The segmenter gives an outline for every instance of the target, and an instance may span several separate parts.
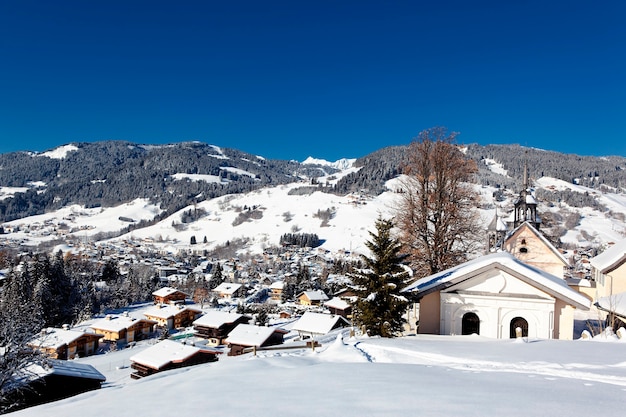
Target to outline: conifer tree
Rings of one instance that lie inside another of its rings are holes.
[[[216,263],[212,269],[212,275],[208,283],[208,289],[212,291],[214,289],[224,281],[223,274],[223,269],[220,263]]]
[[[32,298],[33,293],[31,272],[26,263],[20,272],[12,268],[7,275],[7,280],[0,301],[0,414],[8,412],[20,405],[19,393],[27,387],[22,383],[32,376],[32,365],[45,362],[45,358],[41,351],[32,348],[27,345],[40,329],[41,324],[39,315],[33,316],[35,309]]]
[[[355,306],[355,324],[364,327],[370,336],[392,337],[402,330],[404,320],[403,315],[408,305],[408,300],[399,294],[401,289],[409,277],[408,272],[402,264],[408,256],[400,253],[402,246],[398,239],[392,237],[393,221],[379,217],[375,223],[376,233],[370,232],[371,240],[365,243],[371,253],[371,257],[361,255],[365,267],[350,275],[353,280],[358,299]]]

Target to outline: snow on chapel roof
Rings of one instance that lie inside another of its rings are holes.
[[[426,293],[447,287],[466,278],[476,271],[491,265],[499,265],[507,268],[519,276],[528,279],[532,285],[556,297],[567,301],[577,307],[589,309],[590,305],[589,299],[569,287],[565,280],[522,262],[506,251],[482,256],[459,265],[429,276],[420,279],[402,290],[402,292]]]

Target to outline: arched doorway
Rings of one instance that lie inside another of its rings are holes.
[[[468,312],[463,315],[462,320],[462,335],[480,334],[480,319],[476,314],[472,312]]]
[[[524,318],[520,317],[515,317],[515,318],[511,320],[510,327],[510,338],[515,338],[517,337],[516,332],[516,328],[520,328],[522,332],[522,337],[528,337],[528,323]]]

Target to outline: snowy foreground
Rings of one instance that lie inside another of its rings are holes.
[[[234,357],[222,356],[218,362],[162,373],[137,381],[131,379],[128,358],[144,347],[138,347],[80,360],[90,363],[107,376],[107,383],[102,389],[65,400],[16,412],[15,416],[76,416],[80,415],[151,416],[371,416],[578,416],[622,416],[626,402],[626,342],[616,339],[562,341],[554,340],[496,340],[473,336],[433,336],[419,335],[393,339],[356,339],[339,336],[315,350],[286,350]]]

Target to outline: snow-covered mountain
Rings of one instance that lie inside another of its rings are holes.
[[[4,241],[32,245],[61,240],[70,243],[76,251],[84,243],[98,241],[102,243],[122,245],[128,243],[171,253],[182,251],[210,251],[226,243],[238,245],[241,253],[259,254],[269,247],[278,245],[282,235],[288,233],[304,233],[317,234],[322,242],[321,249],[336,253],[361,252],[378,216],[392,217],[396,206],[395,179],[387,182],[388,190],[376,196],[357,193],[342,195],[325,192],[318,187],[311,188],[308,181],[300,181],[238,194],[226,195],[187,206],[155,223],[123,233],[119,232],[143,220],[153,219],[161,213],[159,207],[144,199],[110,208],[87,208],[75,205],[42,215],[29,217],[5,223]],[[552,212],[555,217],[567,212],[578,217],[578,222],[561,237],[562,242],[581,247],[602,245],[622,239],[626,231],[626,195],[620,193],[600,192],[544,176],[536,181],[535,188],[557,189],[564,186],[584,194],[593,194],[598,203],[598,208],[540,204],[539,211],[545,215]],[[486,227],[496,213],[502,216],[517,196],[513,192],[503,201],[493,204],[494,188],[476,186],[484,202],[480,210]],[[353,168],[331,176],[318,178],[320,183],[330,188],[346,172],[354,172]]]
[[[345,170],[353,167],[356,159],[351,159],[343,158],[338,160],[334,162],[331,162],[321,159],[314,158],[310,156],[301,163],[307,165],[315,165],[326,166],[334,168],[338,170]]]
[[[45,214],[31,215],[3,222],[3,244],[15,247],[42,244],[77,248],[102,243],[139,245],[174,254],[180,250],[209,251],[227,243],[236,243],[241,252],[260,253],[266,248],[278,245],[281,236],[287,233],[315,233],[322,242],[321,248],[333,252],[361,251],[377,216],[391,217],[394,213],[399,159],[404,152],[401,147],[385,149],[361,159],[344,159],[334,162],[309,157],[303,163],[270,161],[237,151],[198,143],[153,147],[106,142],[93,148],[83,144],[68,145],[36,156],[19,154],[0,159],[5,169],[1,170],[0,213],[25,212],[49,206]],[[566,181],[546,175],[548,164],[540,162],[548,155],[550,164],[557,164],[553,153],[536,151],[534,165],[546,169],[532,172],[531,185],[540,203],[539,212],[546,221],[544,225],[569,246],[599,246],[622,239],[626,228],[626,197],[621,189],[601,182],[620,183],[613,171],[623,174],[623,160],[585,159],[583,167],[603,165],[592,172],[595,176]],[[475,188],[484,201],[480,208],[486,226],[497,213],[502,216],[512,212],[512,205],[519,191],[520,162],[510,156],[514,148],[468,146],[465,153],[479,162],[481,184]],[[119,163],[130,171],[105,163],[113,154],[118,155]],[[106,200],[109,204],[95,204],[96,196]],[[560,173],[560,165],[554,165],[553,172]],[[21,162],[28,165],[26,169],[17,169]],[[79,177],[91,173],[88,182]],[[76,201],[86,200],[90,203],[71,202],[76,195]]]

